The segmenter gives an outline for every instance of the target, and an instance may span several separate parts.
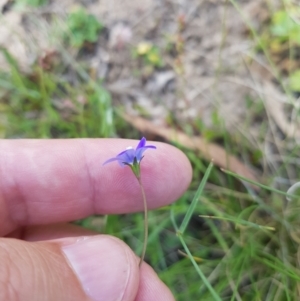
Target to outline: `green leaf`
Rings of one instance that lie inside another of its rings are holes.
[[[179,231],[182,235],[184,233],[187,227],[194,212],[199,201],[199,199],[202,193],[209,176],[213,167],[214,166],[212,162],[211,162],[208,167],[199,186],[197,191],[187,212],[185,216],[179,229]]]
[[[103,30],[103,25],[92,15],[87,13],[84,8],[80,8],[68,15],[67,25],[70,34],[68,37],[72,46],[78,48],[82,47],[85,42],[96,42],[98,38],[99,31]]]
[[[300,43],[300,25],[294,21],[291,17],[290,13],[286,11],[279,11],[274,14],[272,21],[271,31],[274,36],[280,37],[282,41],[285,41],[290,40],[297,43]]]
[[[298,70],[296,71],[290,75],[289,81],[289,85],[291,89],[292,90],[298,92],[300,92],[300,70]]]

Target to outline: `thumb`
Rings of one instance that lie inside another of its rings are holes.
[[[58,239],[53,241],[35,242],[28,242],[14,239],[0,238],[0,300],[12,301],[17,300],[29,301],[54,300],[77,301],[104,300],[108,301],[123,300],[130,301],[135,299],[139,284],[139,271],[136,258],[127,245],[115,238],[103,235]]]

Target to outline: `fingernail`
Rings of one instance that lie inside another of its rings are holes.
[[[75,273],[81,283],[84,290],[89,298],[96,301],[104,300],[108,301],[112,300],[115,301],[122,300],[130,275],[130,264],[126,251],[119,241],[116,239],[106,236],[98,235],[100,236],[84,237],[72,244],[63,246],[62,249]]]

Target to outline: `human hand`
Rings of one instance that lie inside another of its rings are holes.
[[[120,168],[117,163],[105,168],[101,164],[117,152],[136,142],[117,139],[75,139],[73,140],[0,140],[0,237],[0,300],[11,301],[15,300],[30,301],[56,300],[63,301],[67,300],[76,301],[90,300],[117,301],[170,301],[174,299],[170,291],[158,278],[152,268],[145,263],[138,269],[138,259],[131,249],[119,239],[105,235],[97,235],[93,232],[65,222],[86,217],[93,214],[117,214],[141,211],[143,207],[138,184],[129,168]],[[170,145],[156,143],[157,151],[147,153],[141,165],[143,183],[146,193],[149,210],[174,202],[184,191],[191,181],[191,167],[186,157],[178,150]]]

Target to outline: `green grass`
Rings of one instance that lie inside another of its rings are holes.
[[[21,72],[14,58],[3,48],[2,52],[6,58],[10,68],[9,72],[0,72],[0,87],[2,90],[1,105],[2,113],[6,116],[5,133],[5,137],[48,138],[65,138],[88,137],[110,137],[114,132],[114,127],[112,116],[111,96],[102,86],[101,82],[87,81],[77,74],[77,86],[75,87],[69,82],[61,78],[63,71],[61,71],[56,74],[44,70],[38,65],[33,68],[32,74],[28,75]]]
[[[193,120],[189,126],[197,132],[203,132],[207,139],[219,141],[231,153],[238,155],[263,174],[260,183],[253,182],[227,171],[223,171],[203,160],[199,153],[181,147],[190,160],[193,167],[193,180],[187,192],[173,205],[149,212],[149,241],[146,258],[162,279],[170,288],[178,300],[222,300],[226,301],[245,300],[299,300],[300,262],[300,224],[299,220],[300,206],[297,199],[290,202],[286,201],[287,189],[292,182],[300,178],[299,168],[289,162],[298,159],[299,147],[292,141],[282,140],[279,163],[274,161],[266,169],[264,164],[265,156],[261,147],[253,148],[244,134],[233,136],[227,133],[216,111],[212,117],[218,130],[212,133],[198,120]],[[10,67],[9,72],[0,70],[0,135],[6,138],[68,138],[120,136],[126,138],[139,138],[141,133],[126,124],[118,114],[114,114],[111,96],[102,83],[90,77],[88,71],[83,64],[68,56],[67,51],[61,53],[61,64],[49,70],[44,69],[37,63],[33,66],[31,74],[22,73],[15,59],[4,49],[0,49]],[[76,222],[86,227],[117,236],[126,242],[139,254],[142,244],[143,214],[119,215],[92,217]],[[255,31],[238,6],[238,1],[231,1],[239,14],[243,17],[252,35],[264,53],[275,76],[287,94],[292,93],[282,79],[282,75],[272,61],[267,44],[262,43],[260,33]],[[245,122],[246,127],[250,127],[254,117],[259,116],[262,120],[260,127],[259,143],[263,143],[269,126],[264,107],[260,100],[254,106],[252,100],[248,98],[249,104],[249,113]],[[277,179],[286,179],[283,184],[275,185]],[[68,74],[72,74],[74,83],[66,79]]]

